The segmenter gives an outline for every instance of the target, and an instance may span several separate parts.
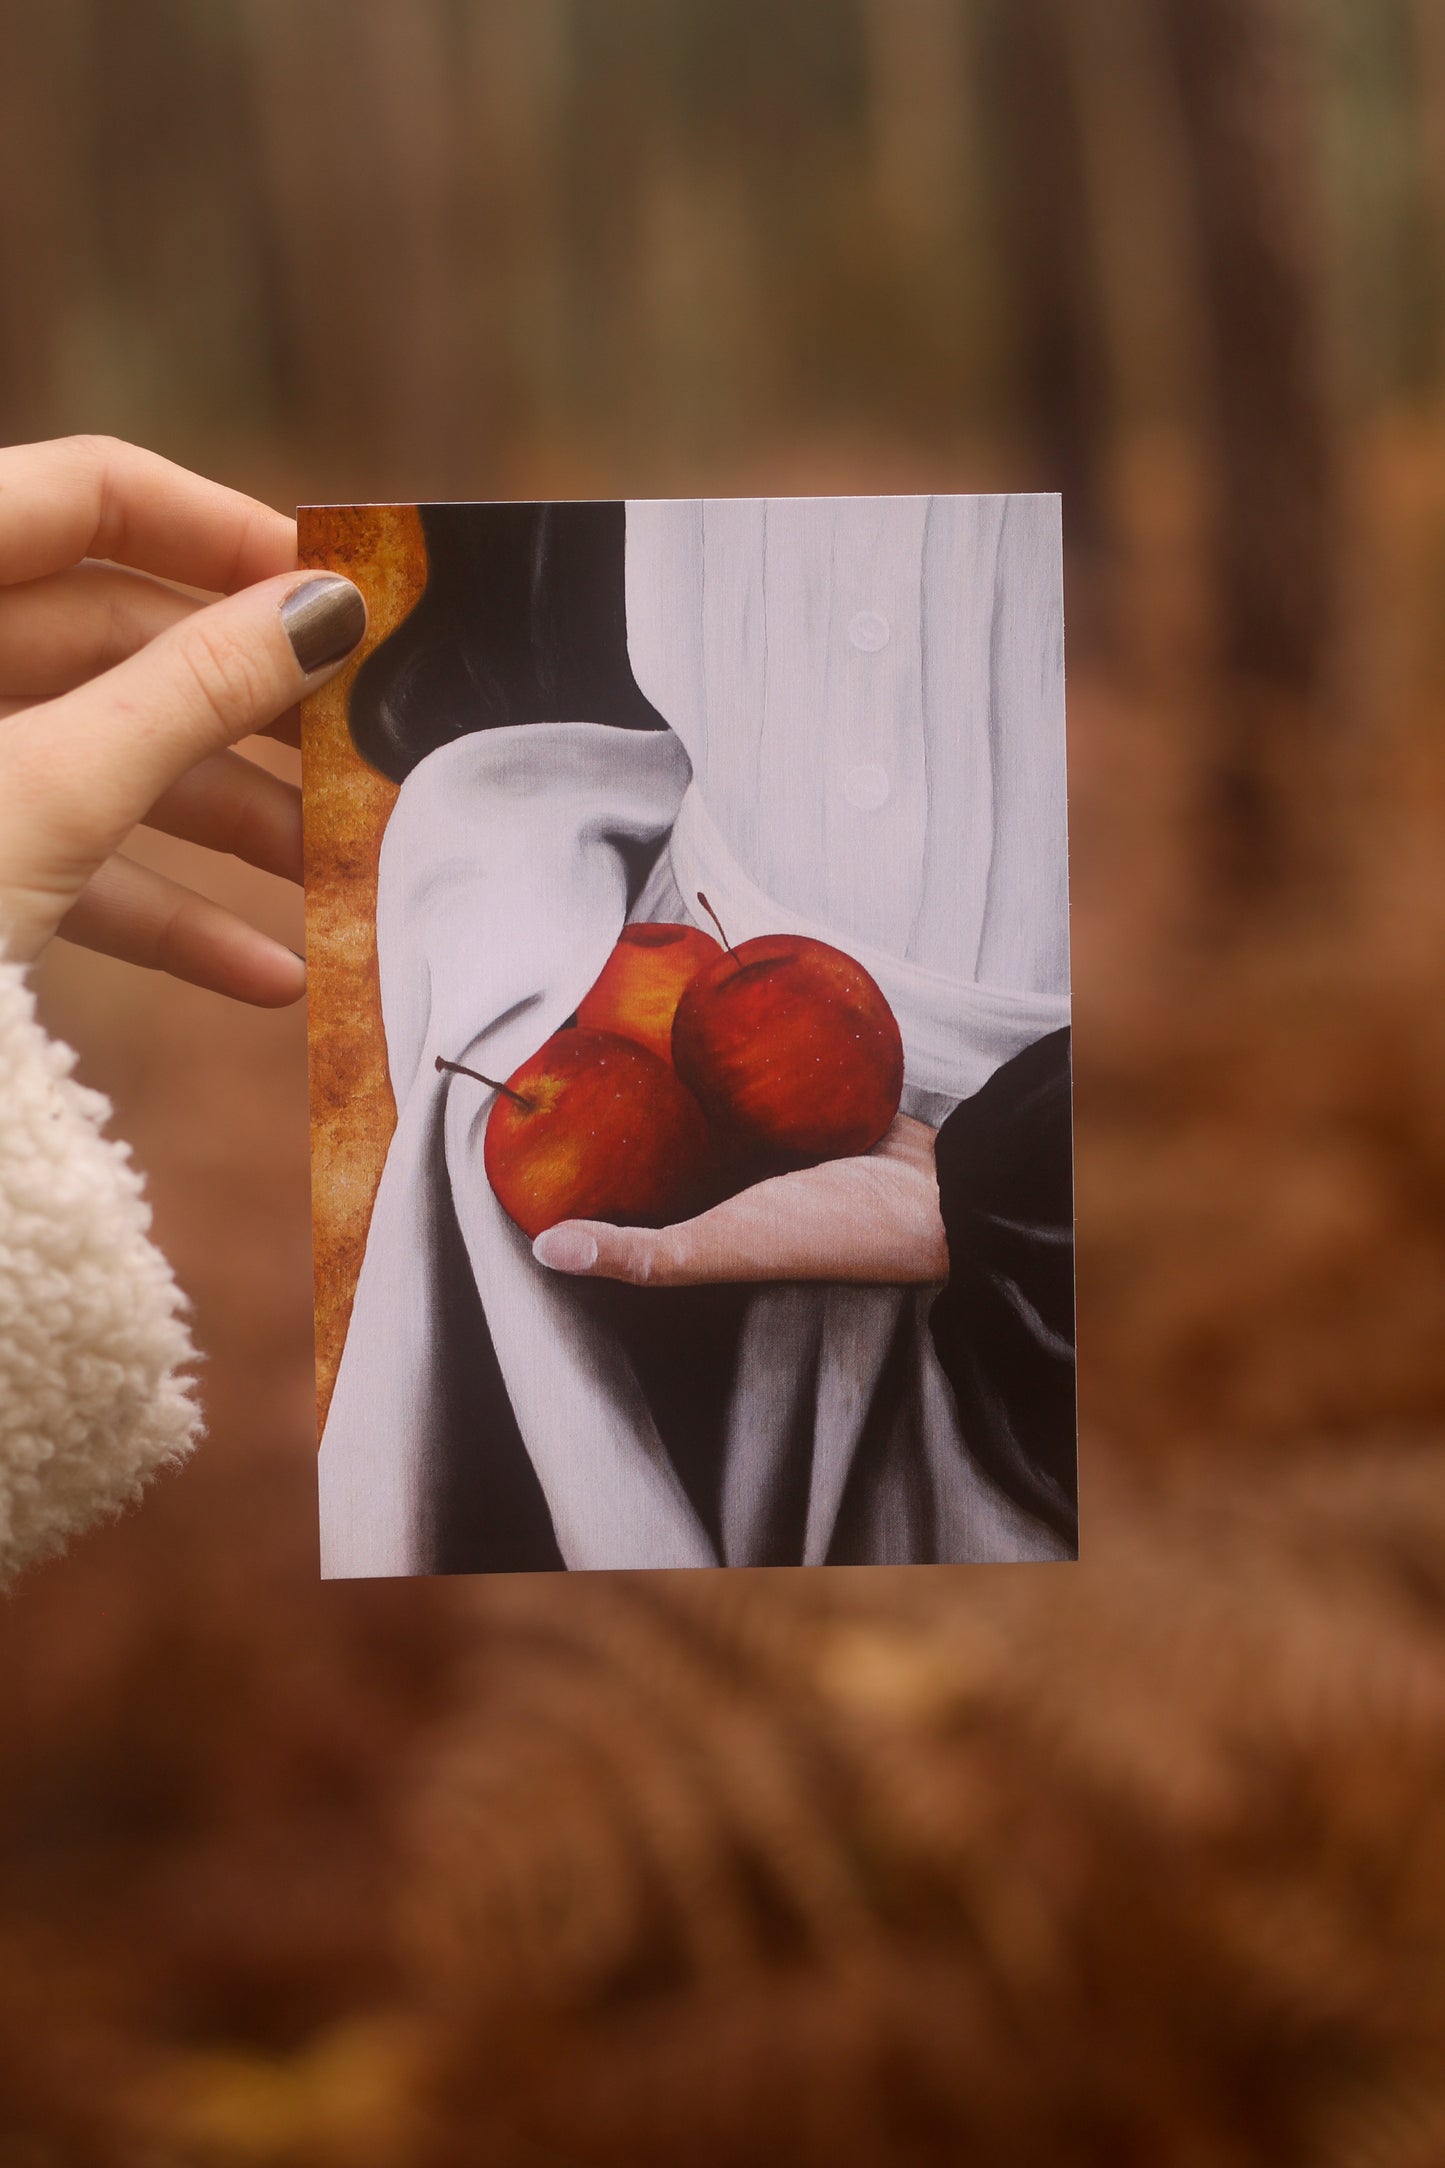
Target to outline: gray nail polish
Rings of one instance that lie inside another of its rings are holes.
[[[359,590],[347,579],[334,575],[320,575],[298,586],[280,606],[281,621],[302,671],[310,675],[342,659],[356,647],[365,632],[367,620],[366,605]]]

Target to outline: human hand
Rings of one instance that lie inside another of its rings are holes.
[[[654,1231],[574,1219],[538,1235],[532,1249],[539,1262],[558,1272],[654,1287],[754,1281],[822,1281],[897,1285],[943,1283],[949,1277],[949,1259],[937,1188],[933,1129],[901,1114],[873,1151],[762,1181],[693,1219]]]
[[[285,1005],[305,991],[302,960],[223,907],[118,852],[137,823],[232,854],[293,881],[302,873],[298,789],[228,749],[241,737],[269,729],[296,742],[286,711],[337,668],[363,635],[366,606],[350,581],[297,573],[295,522],[260,504],[124,443],[79,438],[0,451],[0,937],[10,958],[30,962],[54,934],[260,1005]],[[223,592],[225,600],[203,602],[181,587]]]

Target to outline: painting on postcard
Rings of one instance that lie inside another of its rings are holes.
[[[359,658],[308,702],[303,716],[323,1573],[331,1577],[574,1569],[1051,1561],[1077,1556],[1071,1094],[1062,573],[1058,498],[1019,495],[350,506],[301,513],[302,562],[350,574],[371,613]]]

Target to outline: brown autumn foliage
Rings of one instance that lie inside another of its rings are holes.
[[[1445,1025],[1439,1000],[1445,460],[1438,423],[1445,191],[1423,115],[1443,110],[1445,49],[1425,0],[1358,14],[1322,0],[1028,0],[655,4],[231,0],[213,10],[9,0],[0,136],[0,334],[9,435],[106,421],[283,499],[670,488],[965,487],[1076,476],[1070,675],[1085,1557],[1073,1570],[318,1585],[303,1028],[57,950],[41,994],[150,1174],[159,1232],[195,1302],[212,1436],[191,1471],[22,1589],[0,1614],[0,2159],[7,2168],[452,2168],[453,2163],[1045,2163],[1430,2168],[1445,2154],[1445,1336]],[[1250,380],[1227,307],[1275,264],[1286,314]],[[1291,675],[1240,649],[1241,581],[1293,658]],[[280,929],[296,907],[233,868],[219,882]],[[184,847],[151,837],[138,848],[184,871]],[[1264,488],[1247,446],[1275,429]]]

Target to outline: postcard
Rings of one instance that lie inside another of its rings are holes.
[[[301,562],[355,578],[371,613],[362,651],[303,711],[322,1572],[329,1577],[634,1568],[1044,1562],[1077,1556],[1070,1007],[1061,520],[1053,495],[330,506],[300,513]]]

